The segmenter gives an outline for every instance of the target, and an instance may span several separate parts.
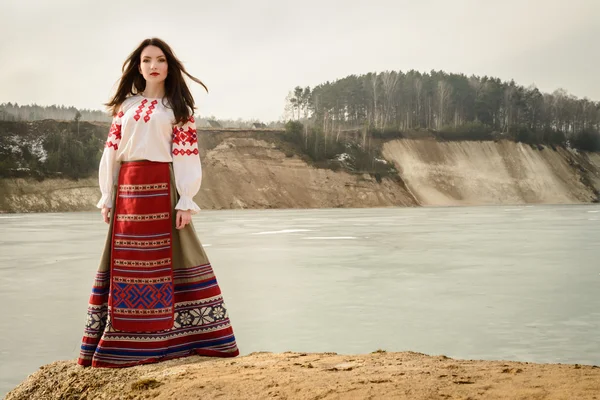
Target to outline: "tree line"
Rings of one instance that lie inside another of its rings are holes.
[[[72,106],[68,107],[61,105],[42,106],[34,104],[30,105],[21,105],[9,102],[0,104],[0,121],[33,121],[49,119],[67,121],[75,119],[78,114],[81,121],[111,122],[111,116],[105,112],[98,110],[78,109]]]
[[[106,140],[107,126],[93,124],[75,119],[71,121],[56,121],[52,120],[31,122],[10,122],[0,121],[0,177],[23,177],[30,176],[42,179],[48,177],[67,177],[73,179],[88,177],[97,171],[103,144]]]
[[[370,136],[400,136],[404,133],[425,130],[433,133],[444,139],[459,139],[488,140],[501,137],[532,144],[546,144],[575,147],[583,150],[600,151],[600,102],[585,98],[579,99],[562,89],[549,93],[543,93],[535,86],[526,87],[491,77],[467,76],[463,74],[451,74],[440,71],[425,73],[412,70],[408,72],[396,71],[351,75],[333,82],[327,82],[313,87],[297,87],[288,95],[287,106],[294,119],[310,126],[307,134],[325,135],[325,142],[337,141],[343,131],[354,130],[363,131],[363,142],[367,142]]]
[[[63,105],[42,106],[38,105],[21,105],[9,102],[0,104],[0,121],[34,121],[50,119],[66,121],[75,120],[91,122],[110,122],[112,118],[108,113],[100,110],[78,109],[72,106],[66,107]],[[214,116],[198,116],[196,119],[197,126],[201,128],[206,127],[208,128],[216,126],[224,128],[253,129],[254,124],[260,123],[269,129],[283,129],[284,122],[280,121],[271,121],[263,124],[259,119],[228,119],[218,118]]]

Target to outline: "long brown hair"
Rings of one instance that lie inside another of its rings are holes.
[[[170,46],[160,39],[156,38],[151,38],[143,40],[140,44],[127,58],[122,67],[122,74],[117,91],[110,101],[105,104],[112,113],[113,116],[117,114],[120,106],[127,97],[143,92],[146,86],[146,81],[139,71],[140,62],[142,51],[148,46],[152,45],[161,49],[167,59],[168,71],[165,81],[165,97],[168,101],[173,111],[175,118],[175,123],[184,123],[192,116],[195,109],[195,103],[190,91],[184,79],[183,74],[187,75],[191,79],[204,87],[207,92],[209,91],[204,83],[187,72],[181,62],[175,55]]]

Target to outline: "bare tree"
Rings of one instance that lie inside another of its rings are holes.
[[[311,93],[310,86],[309,88],[308,86],[304,88],[301,98],[302,98],[302,106],[304,113],[304,117],[305,121],[308,118],[309,108]]]
[[[504,109],[502,132],[508,132],[514,118],[513,113],[514,115],[514,106],[515,88],[512,86],[508,86],[504,92]]]
[[[303,89],[299,86],[297,86],[294,90],[294,100],[295,106],[297,109],[297,120],[300,120],[300,112],[303,106]]]
[[[421,124],[422,113],[423,99],[423,83],[421,78],[417,77],[415,80],[416,105],[416,110],[419,127]]]
[[[452,91],[452,87],[444,80],[440,80],[438,83],[438,107],[439,105],[438,111],[439,111],[437,123],[437,128],[438,130],[442,128],[444,122],[444,118],[449,101]]]
[[[391,72],[387,71],[382,74],[382,79],[384,94],[384,111],[383,115],[382,126],[385,127],[390,119],[390,114],[393,107],[394,101],[394,97],[399,76],[396,72]]]
[[[378,94],[377,90],[378,82],[378,76],[375,72],[371,78],[371,84],[373,96],[373,114],[374,124],[377,129],[378,127]]]

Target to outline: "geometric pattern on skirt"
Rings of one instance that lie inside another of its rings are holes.
[[[84,366],[118,368],[157,362],[196,354],[213,357],[236,357],[239,353],[227,310],[214,272],[191,223],[181,230],[174,229],[175,219],[170,217],[172,234],[154,238],[130,238],[113,235],[116,213],[111,213],[111,221],[103,255],[97,272],[88,304],[87,317],[78,363]],[[113,326],[111,304],[111,289],[114,294],[115,281],[110,277],[113,266],[130,267],[163,267],[167,265],[172,271],[172,288],[173,323],[166,329],[151,331],[125,329],[117,329]],[[111,255],[113,246],[125,246],[136,248],[171,246],[173,257],[151,261],[114,259]],[[170,176],[169,180],[171,211],[179,200],[174,188],[173,166],[169,166]],[[135,189],[155,190],[160,188],[139,186]],[[131,191],[131,186],[122,188]],[[168,239],[168,243],[160,242]],[[145,224],[154,222],[139,222]]]
[[[172,253],[172,238],[169,164],[164,162],[137,161],[124,164],[119,171],[117,195],[113,210],[115,217],[112,227],[111,265],[111,278],[109,302],[110,319],[113,327],[122,331],[158,331],[171,328],[174,323],[173,273],[171,265]]]
[[[195,354],[216,357],[233,357],[239,354],[229,318],[211,264],[188,269],[174,271],[175,287],[175,321],[172,329],[156,332],[126,332],[113,329],[108,312],[108,297],[110,281],[108,273],[98,273],[95,282],[88,309],[88,316],[78,363],[85,366],[100,367],[125,367],[161,361]]]

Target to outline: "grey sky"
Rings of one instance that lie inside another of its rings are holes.
[[[102,109],[119,77],[122,63],[130,52],[146,37],[157,36],[167,41],[191,73],[204,81],[211,91],[207,96],[196,83],[190,83],[201,115],[231,118],[273,120],[282,117],[286,94],[295,86],[312,86],[349,75],[388,70],[443,70],[447,72],[495,76],[527,86],[534,83],[543,91],[550,92],[561,87],[576,96],[600,100],[600,0],[372,0],[368,1],[338,0],[271,1],[267,0],[172,1],[0,0],[0,102],[74,105],[83,108]]]

